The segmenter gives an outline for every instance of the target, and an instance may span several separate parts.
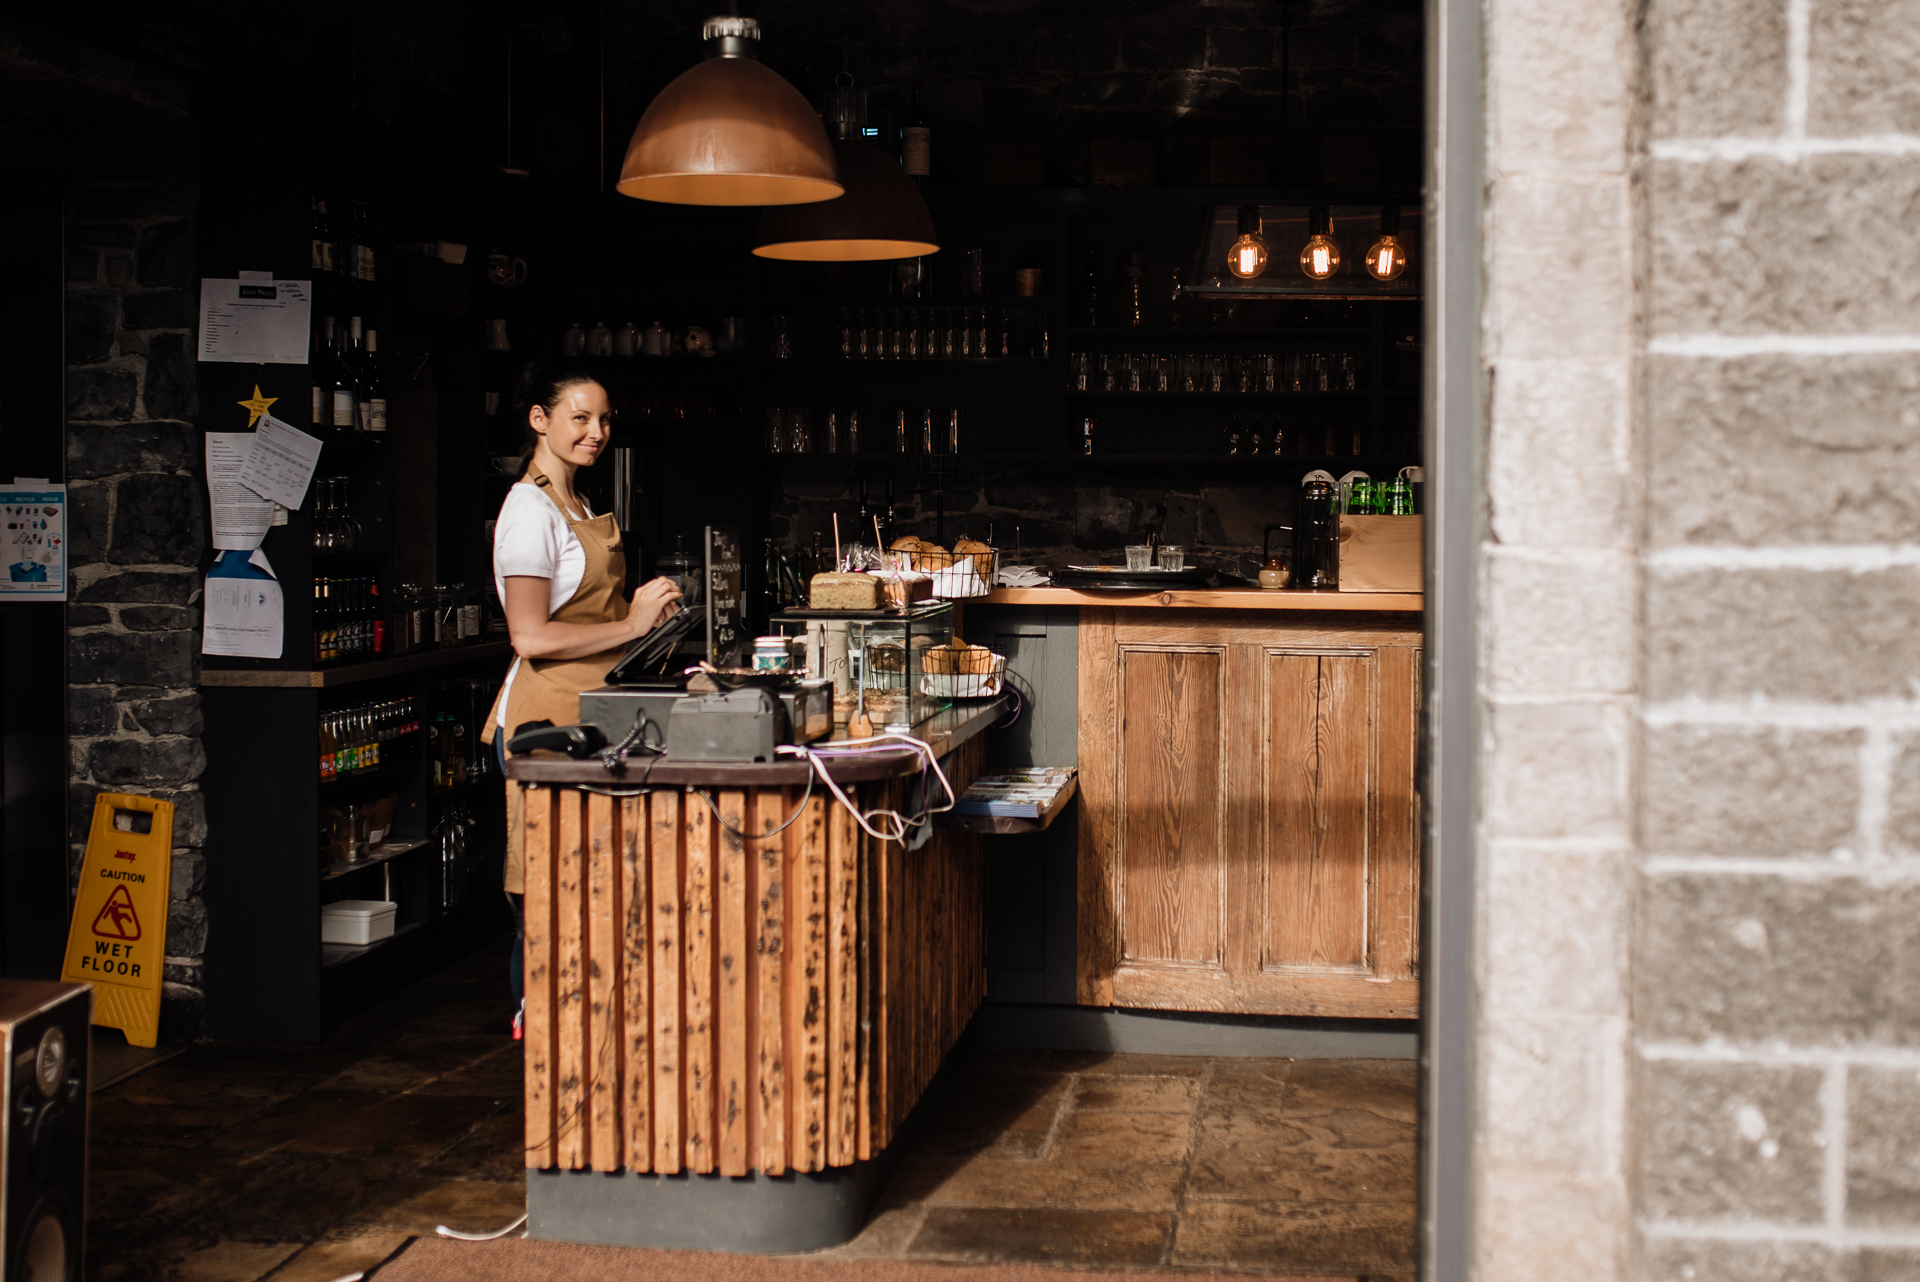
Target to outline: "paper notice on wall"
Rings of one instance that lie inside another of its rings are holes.
[[[248,550],[259,547],[274,517],[276,505],[241,483],[240,476],[255,435],[251,432],[210,432],[205,435],[204,450],[214,549]]]
[[[262,497],[296,510],[302,507],[323,443],[318,439],[268,414],[262,417],[249,445],[247,454],[237,478],[240,483]]]
[[[206,575],[202,654],[277,659],[282,655],[284,634],[284,606],[282,590],[263,551],[224,550]]]
[[[66,487],[37,479],[17,478],[13,486],[0,485],[0,565],[0,601],[46,600],[61,601],[67,600],[67,533],[64,526],[67,503]]]
[[[296,281],[202,279],[199,360],[213,362],[304,364],[309,360],[310,314],[310,282]]]

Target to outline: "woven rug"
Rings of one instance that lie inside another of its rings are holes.
[[[1032,1265],[974,1265],[921,1261],[759,1256],[582,1245],[516,1238],[476,1243],[421,1237],[375,1271],[374,1282],[827,1282],[1047,1282],[1143,1282],[1144,1278],[1199,1277],[1198,1270],[1156,1270],[1100,1271]],[[1339,1278],[1287,1274],[1288,1282],[1354,1282],[1350,1274]],[[1283,1275],[1234,1274],[1240,1278]]]

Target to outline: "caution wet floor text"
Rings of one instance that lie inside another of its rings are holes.
[[[157,1040],[168,904],[173,806],[169,801],[123,794],[102,794],[97,798],[68,941],[62,980],[91,982],[95,987],[94,1023],[121,1029],[132,1046],[153,1047]]]

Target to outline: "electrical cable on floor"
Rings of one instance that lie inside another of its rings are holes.
[[[439,1236],[457,1240],[475,1242],[496,1240],[504,1237],[526,1224],[529,1217],[524,1214],[507,1226],[495,1232],[475,1234],[453,1230],[444,1225],[437,1226],[436,1231]],[[355,1274],[354,1279],[363,1275]],[[348,1282],[345,1278],[339,1282]]]

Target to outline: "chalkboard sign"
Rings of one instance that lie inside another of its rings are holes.
[[[751,640],[744,635],[742,569],[740,547],[740,530],[736,527],[705,527],[705,550],[707,647],[709,661],[720,667],[744,666]]]

